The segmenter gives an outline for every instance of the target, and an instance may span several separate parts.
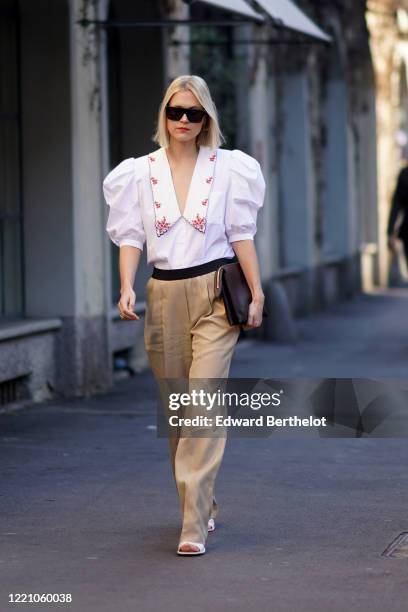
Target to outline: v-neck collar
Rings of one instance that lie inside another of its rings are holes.
[[[169,176],[172,188],[173,194],[172,194],[175,200],[180,212],[181,216],[184,216],[184,214],[187,210],[191,194],[192,186],[194,182],[195,177],[202,153],[202,147],[200,147],[198,151],[197,159],[196,160],[193,171],[185,203],[183,213],[181,213],[180,207],[178,201],[173,178],[169,161],[166,150],[167,149],[163,148],[163,156],[165,159],[165,163],[168,169]]]
[[[166,151],[163,147],[148,155],[150,171],[150,182],[152,187],[155,215],[155,224],[157,236],[163,235],[182,217],[200,232],[205,233],[206,225],[206,218],[211,188],[214,180],[216,161],[216,151],[204,146],[200,146],[198,155],[191,180],[183,213],[181,213],[177,200],[176,192]]]

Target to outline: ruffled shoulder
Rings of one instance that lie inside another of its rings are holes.
[[[119,163],[106,177],[103,182],[103,191],[106,202],[109,206],[109,214],[106,226],[106,230],[112,242],[118,246],[129,245],[143,250],[143,245],[146,239],[140,207],[137,184],[145,175],[147,171],[147,156],[137,158],[128,158]]]
[[[233,150],[230,154],[229,166],[230,170],[230,177],[228,201],[225,220],[226,233],[230,241],[233,242],[240,240],[253,239],[257,230],[256,226],[258,210],[263,206],[265,193],[265,182],[259,162],[249,155],[239,150]]]
[[[244,200],[256,208],[261,208],[263,204],[265,192],[265,182],[259,162],[254,158],[240,150],[232,150],[230,157],[231,191],[233,199],[240,200]]]
[[[260,171],[260,165],[258,161],[254,158],[240,150],[236,149],[231,151],[230,160],[230,170],[238,174],[247,179],[251,180],[256,180],[259,175]]]
[[[106,201],[110,205],[114,204],[118,195],[130,185],[141,180],[147,176],[149,171],[147,160],[147,156],[144,156],[136,158],[127,158],[114,167],[105,178],[103,182],[103,189]]]

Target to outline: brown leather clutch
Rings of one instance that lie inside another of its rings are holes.
[[[224,302],[227,316],[230,325],[243,324],[247,323],[249,305],[252,300],[252,295],[239,261],[222,265],[217,270],[215,276],[215,297],[222,297]],[[266,318],[269,314],[264,305],[262,316]]]

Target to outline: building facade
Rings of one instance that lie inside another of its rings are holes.
[[[398,94],[394,75],[401,75],[400,58],[406,54],[403,11],[396,15],[394,4],[382,27],[393,30],[392,43],[381,34],[376,6],[385,2],[302,0],[298,5],[331,39],[331,43],[276,27],[260,2],[241,0],[260,17],[241,24],[232,23],[234,15],[211,2],[188,3],[180,0],[0,0],[2,106],[1,110],[3,163],[2,182],[0,260],[0,403],[7,403],[24,399],[39,401],[57,394],[65,396],[85,395],[104,391],[113,384],[115,369],[143,370],[147,365],[143,344],[143,322],[121,321],[118,316],[118,251],[104,232],[108,211],[102,195],[102,179],[121,159],[142,155],[157,148],[151,139],[162,94],[173,77],[196,70],[207,79],[216,98],[227,137],[226,148],[242,148],[261,162],[267,184],[266,202],[260,214],[256,242],[264,287],[273,313],[266,325],[253,333],[268,340],[293,341],[293,320],[386,281],[387,254],[383,229],[397,160],[392,109],[407,92]],[[135,284],[138,314],[144,312],[144,287],[150,272],[144,253]],[[200,21],[202,25],[187,25],[188,20]],[[172,26],[165,20],[180,20]]]

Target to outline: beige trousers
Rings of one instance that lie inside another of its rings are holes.
[[[228,378],[232,355],[240,333],[240,325],[230,326],[226,317],[225,308],[222,298],[216,298],[214,292],[215,271],[193,278],[174,280],[149,279],[146,286],[146,311],[144,329],[145,346],[151,367],[156,380],[163,378],[203,379],[208,378]],[[182,516],[182,528],[180,541],[191,541],[205,543],[208,533],[207,526],[209,517],[215,517],[219,510],[214,491],[215,479],[225,450],[226,438],[224,434],[222,437],[169,437],[169,448],[172,469],[179,497]]]

